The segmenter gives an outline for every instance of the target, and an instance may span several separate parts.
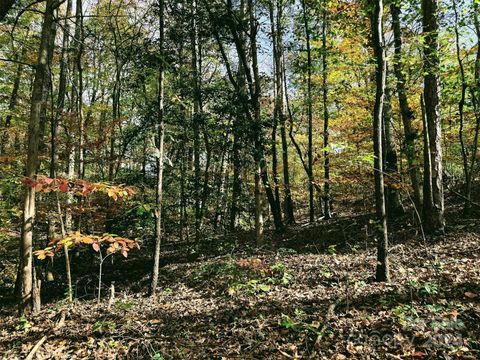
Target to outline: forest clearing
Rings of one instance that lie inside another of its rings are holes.
[[[0,358],[14,359],[480,359],[480,151],[480,1],[473,0],[1,0],[0,11]]]

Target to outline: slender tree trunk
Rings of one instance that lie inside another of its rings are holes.
[[[118,50],[115,50],[115,78],[113,90],[112,95],[112,119],[113,125],[111,130],[110,139],[109,157],[108,172],[108,179],[111,183],[115,177],[115,166],[118,160],[120,161],[118,157],[115,153],[116,142],[115,139],[115,126],[119,119],[121,115],[120,110],[121,88],[121,84],[122,72],[123,64],[119,58]],[[118,49],[116,44],[115,43],[115,48]],[[111,30],[114,32],[116,30]]]
[[[83,179],[84,173],[84,129],[83,98],[83,70],[82,61],[84,46],[84,34],[82,0],[76,0],[76,24],[75,31],[76,47],[75,62],[77,78],[75,85],[77,87],[76,96],[76,113],[79,126],[78,149],[78,177]]]
[[[471,203],[472,183],[476,173],[475,166],[477,164],[478,148],[478,141],[480,129],[480,32],[479,11],[480,11],[478,2],[474,1],[473,4],[473,16],[475,31],[477,39],[477,49],[474,70],[474,81],[473,86],[470,86],[470,91],[476,122],[474,134],[473,147],[470,158],[469,165],[469,176],[466,180],[466,199],[464,207],[464,213],[467,214],[471,211]]]
[[[263,146],[263,139],[260,109],[260,97],[261,93],[260,78],[258,66],[257,51],[257,43],[256,39],[257,33],[257,24],[253,2],[252,0],[248,0],[248,6],[250,26],[250,50],[252,61],[252,70],[253,78],[250,82],[251,96],[253,108],[255,132],[255,159],[258,164],[260,171],[260,177],[263,183],[270,205],[274,220],[275,228],[278,230],[283,229],[283,224],[281,218],[281,212],[275,200],[268,176],[266,161]],[[256,207],[256,224],[261,223],[260,219],[263,217],[261,208]],[[261,201],[256,200],[256,205],[261,203]]]
[[[261,168],[258,168],[255,174],[255,186],[254,190],[255,192],[255,212],[256,210],[255,219],[255,225],[256,243],[258,247],[264,244],[264,231],[263,212],[263,208],[261,192],[260,177]]]
[[[327,47],[326,43],[327,37],[327,18],[326,1],[324,0],[323,4],[322,35],[322,88],[324,131],[323,135],[324,137],[323,151],[324,155],[324,218],[327,219],[331,218],[331,205],[330,182],[330,156],[329,145],[330,147],[329,138],[329,121],[328,98],[328,76]]]
[[[393,134],[393,121],[391,109],[391,100],[389,88],[386,85],[385,92],[383,115],[384,137],[384,163],[385,173],[388,177],[386,181],[385,194],[386,192],[386,201],[387,217],[393,217],[402,214],[404,210],[400,200],[399,193],[396,186],[398,174],[398,159]]]
[[[425,203],[430,204],[433,202],[432,191],[431,163],[430,143],[427,120],[426,117],[425,103],[423,93],[420,97],[421,111],[422,115],[423,133],[424,159],[423,189],[423,196],[424,212],[425,210]]]
[[[425,230],[429,233],[443,233],[445,224],[444,214],[443,173],[441,138],[441,124],[439,112],[439,96],[438,92],[439,80],[439,65],[438,19],[438,0],[422,0],[423,30],[425,35],[423,52],[424,60],[424,91],[425,111],[428,135],[429,139],[430,165],[430,169],[423,172],[430,172],[431,178],[431,201],[424,201],[423,211],[424,215]]]
[[[187,214],[186,210],[187,206],[185,190],[186,184],[186,177],[181,175],[180,184],[180,238],[182,242],[184,239],[184,233],[187,232],[186,236],[187,240],[189,239],[188,234],[187,225]],[[187,141],[187,137],[184,132],[183,137],[181,156],[181,163],[180,165],[181,173],[185,175],[186,167],[186,149],[185,151]]]
[[[200,220],[200,230],[203,226],[203,222],[205,207],[208,211],[208,197],[210,192],[209,183],[210,168],[211,164],[212,156],[212,151],[210,143],[208,139],[208,134],[204,126],[203,132],[203,136],[205,145],[206,159],[205,169],[204,171],[201,201],[200,212],[199,216]]]
[[[376,281],[390,281],[388,250],[388,237],[385,202],[382,153],[383,115],[386,81],[386,64],[383,29],[383,0],[377,0],[374,7],[371,21],[374,52],[376,60],[376,96],[373,116],[374,148],[374,154],[375,158],[374,163],[375,190],[377,223],[375,227],[377,239],[377,254]]]
[[[279,189],[278,163],[277,152],[277,142],[278,120],[279,111],[278,110],[278,76],[277,72],[279,71],[277,44],[277,32],[275,28],[274,0],[269,1],[269,11],[271,28],[273,63],[273,94],[274,104],[272,124],[271,152],[272,154],[272,176],[275,198],[279,208],[281,203]]]
[[[157,160],[157,175],[156,198],[155,220],[156,237],[154,257],[154,264],[150,291],[151,295],[155,295],[157,287],[159,274],[160,262],[160,252],[162,236],[162,202],[163,192],[164,142],[165,131],[164,118],[164,60],[164,0],[159,0],[159,28],[160,34],[159,38],[160,54],[160,59],[158,81],[158,114],[156,130],[157,134],[158,147]]]
[[[67,83],[67,78],[68,58],[67,54],[69,43],[70,29],[69,22],[69,18],[71,14],[72,1],[68,0],[66,7],[63,24],[63,34],[60,64],[59,85],[55,112],[51,120],[51,142],[50,165],[50,177],[53,178],[57,177],[57,163],[58,159],[57,148],[57,136],[60,119],[65,109],[65,102]],[[73,299],[73,292],[71,272],[69,252],[68,247],[64,246],[65,261],[66,269],[68,292],[68,299],[71,303]],[[52,193],[52,201],[57,202],[57,209],[58,217],[61,227],[61,231],[62,239],[66,237],[67,232],[63,221],[61,208],[58,196],[57,194]],[[50,236],[51,239],[55,238],[55,222],[52,218],[51,223],[52,232]],[[66,220],[71,231],[71,210],[68,208],[68,217]],[[71,150],[71,156],[69,160],[74,164],[74,160],[71,159],[74,155],[73,144]],[[69,162],[69,175],[73,177],[73,168],[70,168]],[[71,205],[73,195],[67,194],[70,204]]]
[[[407,159],[410,179],[413,190],[413,198],[416,208],[421,209],[420,175],[418,161],[415,146],[415,141],[418,135],[412,124],[414,114],[409,105],[407,97],[406,82],[402,60],[402,36],[400,20],[401,9],[396,2],[392,2],[390,8],[391,12],[395,51],[394,49],[394,70],[397,81],[396,85],[400,110],[405,134],[405,152]]]
[[[195,241],[199,241],[200,236],[201,216],[201,187],[200,150],[200,123],[202,120],[202,105],[200,83],[200,77],[201,73],[198,31],[197,24],[198,19],[197,10],[197,4],[196,0],[192,0],[191,5],[191,30],[190,34],[191,38],[192,56],[192,79],[194,87],[193,92],[193,102],[194,104],[192,118],[193,122],[194,152],[194,190],[195,212]]]
[[[282,24],[283,18],[283,0],[275,0],[276,4],[276,34],[275,38],[276,42],[276,46],[274,51],[276,75],[276,102],[277,114],[280,126],[280,131],[282,146],[283,178],[284,182],[284,194],[285,220],[287,224],[295,223],[293,201],[291,193],[290,179],[288,157],[288,148],[286,126],[287,112],[286,107],[285,94],[287,90],[285,79],[285,66],[284,55],[283,32],[283,28]]]
[[[313,110],[312,87],[312,65],[311,42],[310,40],[311,36],[308,20],[306,0],[302,0],[302,11],[306,40],[307,62],[307,106],[308,128],[308,149],[307,153],[308,161],[307,173],[309,181],[308,188],[309,186],[309,219],[310,223],[313,223],[315,219],[314,192],[313,163]]]
[[[230,217],[229,230],[233,232],[236,227],[239,209],[238,203],[240,199],[241,193],[241,183],[240,172],[241,168],[240,159],[240,148],[239,131],[238,129],[239,125],[237,124],[241,117],[237,117],[233,126],[233,167],[232,192],[232,196],[230,212]]]
[[[225,194],[225,184],[227,180],[227,168],[226,164],[228,160],[228,151],[225,146],[222,150],[220,158],[219,176],[216,182],[216,187],[217,201],[215,205],[215,213],[214,217],[213,226],[214,231],[216,231],[218,227],[219,223],[221,223],[223,219],[224,211],[226,203],[225,202],[226,195]],[[225,139],[224,144],[228,144],[228,140],[231,135],[227,132]]]
[[[48,54],[49,48],[53,43],[50,38],[53,24],[54,0],[47,0],[44,16],[34,80],[32,91],[27,148],[27,159],[25,176],[30,179],[34,179],[36,175],[38,163],[38,150],[40,134],[40,122],[42,109],[46,101],[47,90],[46,85],[48,83],[49,73]],[[33,230],[35,219],[35,188],[27,185],[25,195],[21,242],[20,241],[21,257],[20,261],[21,269],[21,290],[20,313],[29,313],[32,308],[32,297],[33,277],[32,268],[33,258],[32,254],[33,240]]]
[[[58,91],[55,114],[51,123],[51,138],[50,171],[50,177],[52,178],[56,177],[57,170],[56,165],[58,159],[57,148],[57,137],[59,122],[62,115],[65,109],[65,101],[67,85],[67,79],[68,59],[67,52],[69,44],[70,29],[69,22],[69,18],[71,14],[72,1],[68,0],[66,6],[65,15],[65,19],[63,22],[63,35],[60,62],[60,69]]]
[[[254,138],[254,150],[253,154],[255,162],[259,164],[261,180],[271,209],[276,230],[279,231],[283,229],[283,225],[281,217],[281,212],[276,202],[273,190],[272,190],[267,169],[264,151],[259,99],[260,97],[260,79],[258,68],[256,38],[257,26],[254,16],[252,1],[249,1],[250,15],[250,47],[252,58],[251,66],[247,60],[247,53],[245,44],[240,41],[239,32],[245,30],[238,28],[236,17],[233,12],[232,0],[227,0],[227,13],[230,21],[227,24],[232,35],[237,53],[240,63],[240,67],[244,70],[247,83],[249,98],[233,77],[231,67],[227,57],[225,49],[220,39],[218,31],[214,28],[214,35],[218,44],[227,69],[227,74],[240,99],[240,103],[245,111],[245,115],[252,126],[252,131]]]
[[[456,53],[457,61],[459,66],[460,72],[461,90],[461,94],[460,99],[458,104],[459,118],[459,140],[461,148],[463,167],[465,181],[465,185],[470,182],[469,164],[467,150],[465,143],[464,130],[464,109],[466,97],[467,87],[465,76],[465,71],[462,59],[461,60],[460,37],[458,26],[458,14],[456,0],[453,0],[452,2],[455,18],[454,30],[455,34]],[[465,194],[466,199],[470,198],[470,194],[468,194],[467,190],[467,186],[465,186]],[[467,199],[466,203],[470,203]]]

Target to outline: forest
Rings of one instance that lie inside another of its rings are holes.
[[[0,359],[480,359],[480,0],[0,0]]]

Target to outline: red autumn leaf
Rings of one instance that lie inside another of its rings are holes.
[[[67,181],[62,181],[59,186],[59,189],[60,191],[65,193],[69,191],[69,185]]]
[[[128,256],[128,251],[124,250],[123,249],[122,254],[126,259]]]

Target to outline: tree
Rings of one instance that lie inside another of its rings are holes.
[[[469,214],[471,210],[472,183],[475,176],[475,166],[478,150],[478,140],[480,128],[480,119],[479,104],[477,98],[478,87],[480,74],[480,29],[478,19],[478,3],[474,1],[472,4],[473,9],[473,21],[477,38],[477,50],[476,57],[473,69],[473,84],[469,86],[461,46],[460,22],[461,22],[459,11],[457,4],[457,0],[452,0],[452,6],[454,14],[454,25],[456,57],[460,71],[461,94],[458,103],[459,127],[459,139],[462,157],[464,177],[465,178],[464,193],[465,200],[464,209],[464,214]],[[471,98],[471,102],[475,119],[475,126],[473,132],[473,140],[471,146],[467,145],[467,137],[465,133],[466,122],[465,109],[467,105],[467,91],[470,90]]]
[[[372,33],[372,40],[376,64],[375,77],[376,89],[375,102],[373,116],[373,128],[374,162],[375,194],[377,222],[376,224],[377,248],[377,254],[376,281],[390,281],[389,263],[388,254],[388,239],[384,187],[382,146],[383,140],[383,116],[385,96],[386,78],[386,61],[384,44],[383,25],[383,0],[377,0],[373,5],[371,21]]]
[[[287,115],[287,108],[286,99],[287,85],[285,79],[285,67],[283,35],[283,27],[282,23],[284,20],[283,15],[284,5],[283,0],[275,0],[276,16],[275,20],[272,16],[272,21],[276,25],[273,33],[272,38],[275,43],[274,50],[275,72],[275,112],[280,124],[280,129],[282,148],[283,173],[284,189],[285,223],[295,223],[293,201],[291,191],[288,154],[288,149],[286,125]]]
[[[396,1],[392,1],[390,8],[392,19],[392,24],[394,39],[394,71],[396,78],[396,84],[398,99],[405,136],[405,152],[407,159],[410,179],[413,190],[413,198],[416,208],[421,209],[420,177],[415,145],[415,141],[418,136],[412,124],[414,114],[408,103],[406,84],[406,80],[404,74],[404,68],[402,60],[402,36],[400,18],[401,10]]]
[[[422,0],[422,15],[424,39],[423,48],[424,91],[425,114],[426,126],[424,130],[428,135],[428,144],[429,148],[424,148],[424,152],[429,159],[424,164],[424,187],[423,214],[425,226],[425,230],[430,233],[443,233],[445,224],[444,213],[443,172],[443,167],[441,137],[441,126],[439,110],[439,105],[438,82],[440,62],[439,63],[438,18],[438,0]]]
[[[159,0],[159,55],[160,59],[158,73],[158,114],[156,127],[157,143],[157,168],[156,191],[155,226],[155,239],[154,262],[150,291],[151,295],[155,295],[158,282],[160,261],[160,252],[162,236],[162,214],[164,157],[164,141],[165,135],[164,112],[164,83],[165,79],[164,60],[165,62],[164,45],[165,20],[164,17],[164,0]]]
[[[35,74],[32,90],[28,134],[27,157],[25,174],[26,178],[33,179],[36,175],[38,164],[38,149],[39,145],[42,110],[45,106],[47,91],[47,85],[49,77],[49,47],[53,45],[51,38],[51,27],[54,26],[54,10],[60,4],[53,0],[47,0],[43,20],[39,49],[37,55]],[[38,285],[33,283],[32,251],[33,249],[33,232],[36,211],[35,204],[35,187],[30,186],[26,186],[24,201],[22,232],[20,246],[21,261],[20,262],[21,289],[20,312],[27,313],[31,311],[32,307],[32,295],[33,287]]]
[[[331,205],[330,182],[330,153],[329,130],[328,87],[328,71],[327,67],[328,63],[327,56],[327,31],[328,27],[327,20],[326,0],[323,1],[322,18],[322,92],[323,109],[324,131],[323,135],[324,137],[323,149],[324,159],[324,217],[327,219],[331,218]]]
[[[309,25],[308,10],[307,5],[305,0],[302,0],[302,16],[305,35],[306,39],[307,65],[307,107],[308,129],[308,149],[307,153],[308,161],[307,173],[309,182],[309,221],[313,223],[315,218],[314,195],[313,161],[313,109],[312,86],[312,62],[311,39],[311,33]]]

